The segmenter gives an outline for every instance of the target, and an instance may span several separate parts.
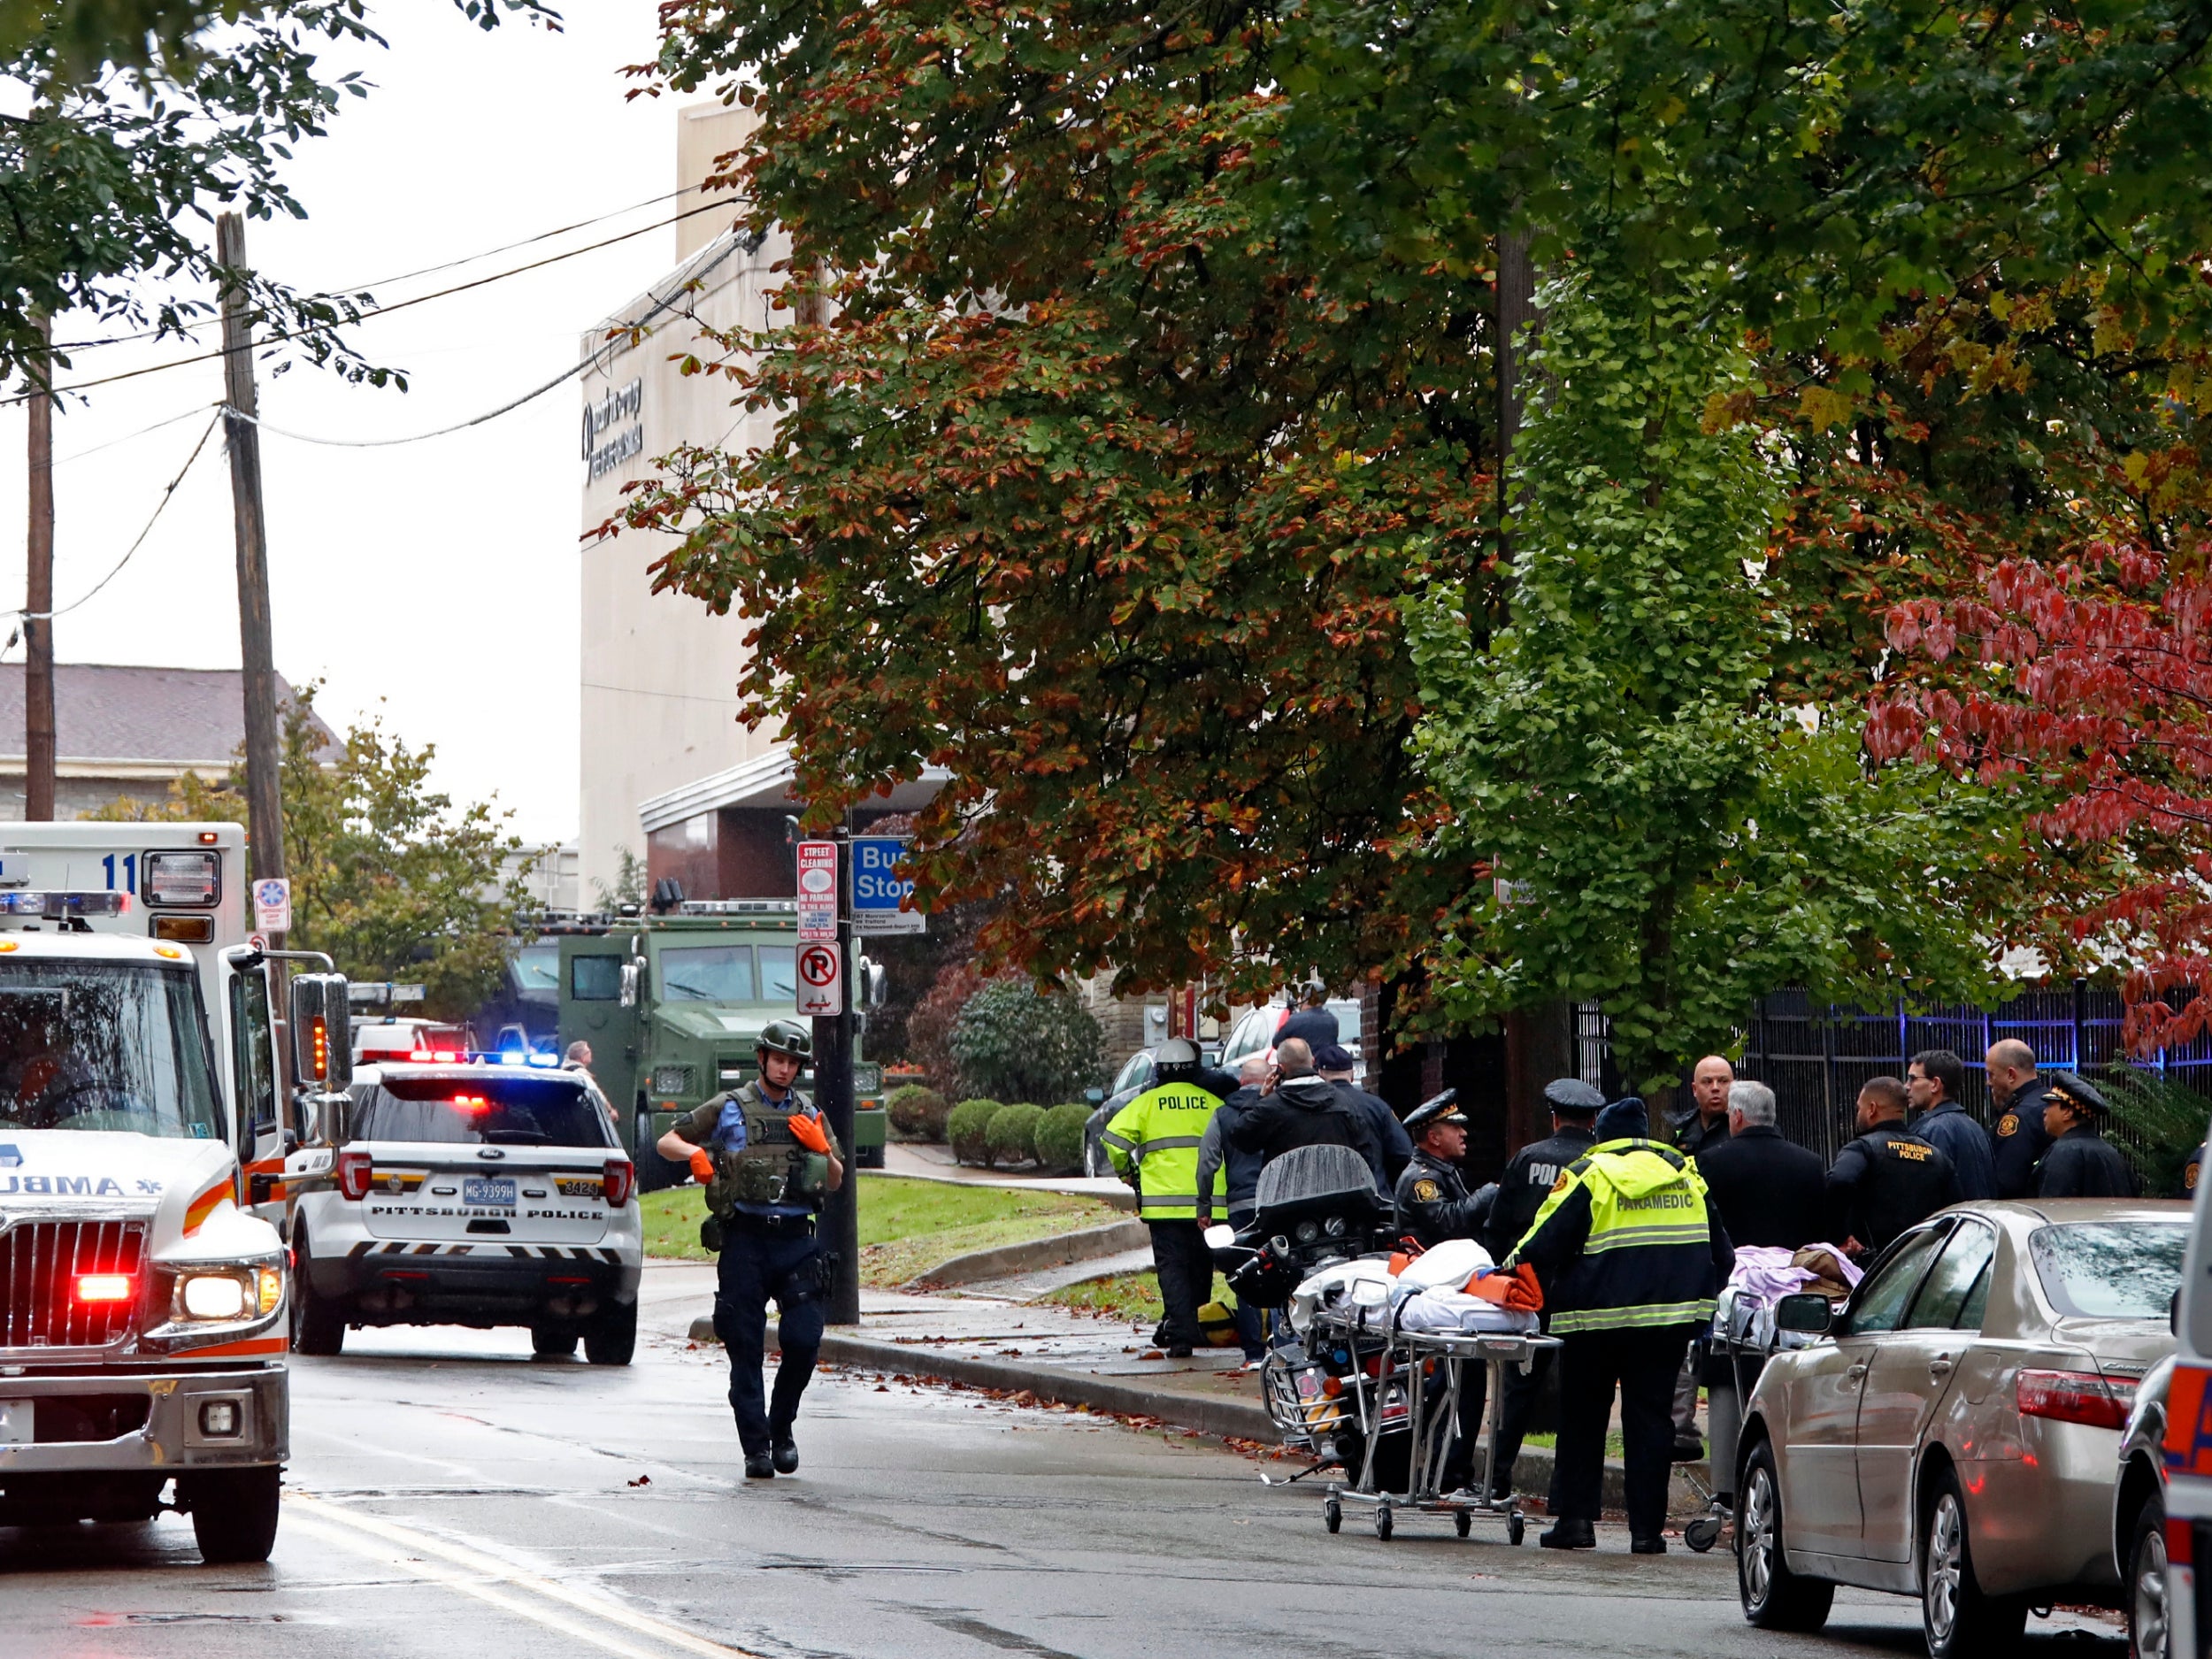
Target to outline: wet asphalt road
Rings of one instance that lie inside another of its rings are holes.
[[[274,1558],[263,1567],[204,1568],[183,1520],[50,1533],[0,1529],[0,1654],[10,1659],[220,1659],[226,1655],[312,1653],[318,1659],[756,1655],[864,1659],[1368,1654],[1459,1659],[1471,1652],[1629,1655],[1918,1654],[1916,1609],[1909,1601],[1846,1594],[1823,1638],[1769,1638],[1741,1624],[1726,1555],[1632,1560],[1617,1528],[1594,1556],[1509,1548],[1494,1524],[1462,1543],[1440,1520],[1406,1517],[1385,1545],[1353,1514],[1333,1539],[1319,1525],[1317,1494],[1263,1489],[1250,1460],[1208,1443],[864,1377],[818,1376],[801,1425],[802,1475],[748,1486],[727,1418],[721,1357],[667,1335],[645,1338],[628,1370],[532,1360],[522,1332],[354,1333],[342,1359],[296,1362],[290,1495]],[[2121,1645],[2074,1622],[2070,1633],[2034,1624],[2031,1654],[2117,1655]]]

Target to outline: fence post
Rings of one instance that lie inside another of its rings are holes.
[[[2074,1046],[2073,1068],[2078,1074],[2089,1070],[2085,1056],[2085,979],[2077,976],[2072,982],[2072,1020]]]
[[[1834,1004],[1824,1004],[1822,1016],[1824,1133],[1828,1143],[1824,1149],[1824,1156],[1832,1160],[1838,1150],[1834,1143],[1836,1110],[1833,1018]]]

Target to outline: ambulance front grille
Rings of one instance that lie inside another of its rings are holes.
[[[0,1348],[96,1348],[116,1341],[132,1327],[143,1291],[144,1224],[134,1221],[25,1220],[0,1234]],[[126,1299],[86,1302],[78,1294],[80,1281],[87,1275],[129,1276],[133,1294]]]

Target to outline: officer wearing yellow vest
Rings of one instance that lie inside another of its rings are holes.
[[[1100,1138],[1118,1174],[1138,1189],[1140,1216],[1150,1231],[1164,1315],[1158,1339],[1171,1357],[1187,1357],[1201,1340],[1199,1310],[1213,1284],[1213,1263],[1197,1221],[1199,1150],[1209,1123],[1219,1104],[1218,1096],[1199,1085],[1200,1056],[1194,1046],[1184,1039],[1170,1039],[1155,1054],[1158,1081],[1117,1112]]]
[[[1549,1507],[1558,1520],[1539,1542],[1554,1549],[1592,1548],[1601,1502],[1604,1445],[1617,1383],[1620,1389],[1632,1551],[1643,1555],[1665,1553],[1663,1532],[1673,1435],[1671,1397],[1689,1341],[1711,1319],[1717,1291],[1732,1270],[1734,1253],[1694,1164],[1678,1151],[1649,1140],[1647,1108],[1633,1097],[1608,1105],[1596,1120],[1597,1144],[1565,1169],[1508,1263],[1532,1264],[1543,1286],[1549,1331],[1560,1339],[1561,1415]]]

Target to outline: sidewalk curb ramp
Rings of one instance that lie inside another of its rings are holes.
[[[1109,1257],[1147,1247],[1151,1235],[1142,1222],[1125,1220],[1045,1238],[979,1250],[949,1258],[926,1271],[900,1288],[916,1290],[975,1283],[1088,1260]]]

